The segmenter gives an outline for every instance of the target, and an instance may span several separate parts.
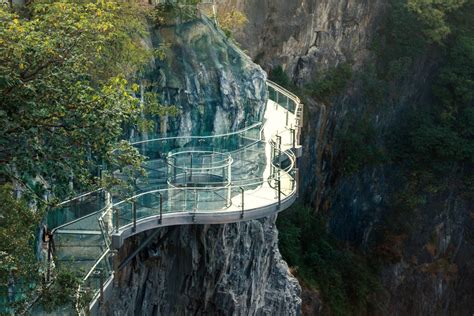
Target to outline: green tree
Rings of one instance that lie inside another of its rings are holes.
[[[278,216],[277,224],[279,232],[279,247],[284,258],[294,270],[298,278],[310,286],[319,290],[332,315],[351,315],[366,314],[370,296],[377,292],[380,288],[377,273],[363,256],[356,254],[332,237],[327,231],[325,218],[320,214],[316,214],[309,208],[299,205],[295,205]]]
[[[50,186],[55,196],[62,197],[68,194],[69,186],[63,185],[72,181],[79,190],[97,183],[97,179],[91,176],[102,161],[110,162],[112,149],[123,132],[121,127],[137,118],[141,105],[133,94],[138,91],[138,86],[133,84],[133,76],[152,54],[141,45],[141,39],[146,33],[142,12],[125,4],[112,1],[100,1],[94,2],[61,0],[57,1],[35,1],[26,7],[26,13],[20,16],[5,6],[0,6],[0,124],[2,128],[0,139],[1,176],[8,182],[14,182],[40,196],[46,185],[37,185],[35,190],[32,184],[41,181]]]
[[[447,20],[447,15],[463,6],[467,0],[408,0],[407,5],[410,10],[417,14],[419,18],[424,24],[424,29],[423,31],[429,40],[437,43],[441,43],[451,31],[451,29]]]
[[[31,281],[37,281],[36,276],[30,273],[38,268],[35,255],[33,251],[33,246],[37,224],[41,218],[40,213],[35,211],[29,207],[24,199],[17,199],[13,197],[11,185],[0,186],[0,277],[3,285],[10,277],[14,276],[17,280],[20,279]]]
[[[0,181],[3,185],[0,192],[0,286],[5,288],[12,275],[17,282],[34,283],[41,279],[39,266],[35,263],[34,237],[47,202],[51,204],[73,193],[101,185],[96,175],[99,164],[105,163],[112,167],[139,168],[142,158],[128,142],[120,141],[126,127],[135,125],[150,126],[141,122],[140,115],[144,110],[153,115],[160,115],[162,109],[150,92],[143,97],[149,104],[140,103],[137,95],[141,91],[136,77],[155,52],[144,47],[142,39],[147,36],[145,12],[137,6],[118,1],[36,0],[17,11],[6,5],[0,5],[0,135]],[[66,273],[60,280],[60,284],[76,284]],[[55,198],[52,202],[45,201],[44,196],[48,188]],[[12,193],[15,188],[22,192],[22,199],[15,199]],[[75,295],[65,290],[62,298],[66,299]]]

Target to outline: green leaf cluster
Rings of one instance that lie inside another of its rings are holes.
[[[343,63],[324,72],[317,73],[315,77],[311,83],[306,87],[307,94],[313,97],[318,100],[325,102],[329,102],[331,98],[336,96],[342,92],[345,89],[352,78],[353,75],[351,67],[349,63]]]
[[[462,7],[468,0],[407,0],[407,6],[409,10],[415,13],[423,24],[423,31],[428,40],[437,43],[441,43],[451,32],[451,28],[447,20],[447,16],[452,12]]]
[[[0,124],[2,128],[0,139],[0,173],[7,182],[21,183],[25,188],[32,188],[31,181],[41,179],[58,198],[70,194],[68,183],[72,182],[80,190],[95,185],[98,180],[90,175],[96,173],[97,165],[108,162],[114,145],[123,133],[123,126],[137,118],[142,105],[134,95],[132,85],[134,76],[151,56],[151,52],[142,45],[142,37],[146,35],[145,20],[137,7],[114,1],[101,1],[42,0],[31,2],[21,15],[13,11],[7,6],[0,6]]]
[[[21,279],[35,282],[35,275],[30,273],[39,267],[33,250],[37,225],[41,217],[41,212],[32,210],[24,199],[17,199],[12,196],[12,187],[8,185],[2,185],[0,188],[0,281],[1,286],[6,286],[8,280],[12,273],[17,280]]]
[[[433,103],[416,107],[406,117],[404,122],[398,132],[391,136],[391,145],[393,160],[401,162],[409,170],[413,178],[418,180],[425,179],[419,183],[427,188],[432,193],[441,190],[440,182],[447,176],[461,175],[458,185],[467,196],[472,196],[474,191],[474,177],[472,171],[474,164],[474,37],[474,30],[472,23],[474,16],[474,1],[468,1],[462,9],[453,13],[449,25],[453,32],[447,42],[449,46],[444,49],[442,63],[437,72],[432,87]]]
[[[137,77],[153,56],[154,51],[143,46],[143,38],[147,36],[146,12],[138,6],[121,1],[53,0],[37,0],[29,2],[19,12],[7,5],[0,5],[0,127],[0,183],[5,184],[0,191],[0,280],[3,287],[13,277],[15,283],[39,284],[43,270],[36,262],[34,242],[35,233],[44,214],[46,202],[50,204],[82,191],[106,185],[99,180],[97,173],[99,165],[107,165],[111,168],[126,168],[133,176],[144,171],[140,167],[143,157],[127,142],[120,141],[126,128],[143,124],[141,114],[155,116],[164,113],[152,92],[141,92]],[[71,298],[77,287],[77,281],[71,275],[59,273],[54,287],[48,288],[56,292],[51,297],[45,289],[44,297],[50,297],[50,303],[56,305]],[[50,191],[54,199],[47,202],[44,198],[46,191]],[[13,188],[22,193],[20,200],[13,196]],[[109,173],[110,181],[107,186],[118,181]],[[144,93],[143,102],[137,97]]]
[[[279,215],[277,223],[279,231],[279,247],[284,258],[296,272],[297,277],[302,279],[311,286],[316,287],[320,292],[332,315],[343,315],[360,314],[366,312],[370,296],[380,289],[377,273],[362,256],[356,254],[336,240],[326,231],[326,224],[324,218],[308,208],[300,205],[296,205]]]

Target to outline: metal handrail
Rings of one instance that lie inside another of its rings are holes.
[[[209,139],[226,137],[236,135],[238,135],[255,128],[262,125],[262,122],[259,122],[240,130],[232,132],[221,134],[216,135],[198,136],[175,136],[171,137],[155,138],[155,139],[132,142],[131,145],[138,145],[146,143],[148,144],[153,142],[164,141],[178,140],[185,139]]]
[[[301,104],[299,97],[287,90],[285,88],[274,82],[269,80],[267,80],[267,85],[271,87],[277,91],[278,92],[293,100],[296,104],[296,105]]]
[[[55,206],[55,208],[59,207],[77,200],[81,199],[85,197],[93,194],[105,190],[102,188],[95,189],[96,190],[81,194],[80,195],[75,197],[68,200],[63,201]]]

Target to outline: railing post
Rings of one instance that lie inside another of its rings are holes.
[[[99,289],[100,293],[99,300],[100,304],[103,304],[104,302],[104,278],[102,269],[98,269],[97,272],[97,273],[99,277]]]
[[[118,250],[114,249],[112,251],[112,249],[109,251],[112,258],[112,267],[114,276],[113,279],[113,283],[112,283],[114,287],[118,287],[119,284],[117,276],[118,274],[119,261]]]
[[[228,168],[227,183],[228,187],[227,192],[227,196],[226,207],[230,207],[231,206],[232,186],[232,173],[231,164],[229,164]]]
[[[46,233],[48,237],[48,255],[47,259],[48,263],[47,272],[47,276],[46,280],[48,284],[49,283],[51,279],[51,266],[52,248],[52,242],[53,234],[51,234],[48,232],[46,232]]]
[[[160,197],[160,213],[159,224],[162,224],[163,222],[163,218],[162,220],[163,214],[163,196],[161,192],[158,192],[158,193]]]
[[[245,203],[244,194],[244,188],[242,187],[240,187],[241,193],[241,219],[245,218],[244,217],[244,212],[245,208],[244,201]]]
[[[291,130],[290,128],[292,140],[292,148],[295,148],[296,146],[296,130],[292,128]]]
[[[118,233],[119,231],[119,210],[117,208],[113,208],[113,212],[115,213],[115,232]]]
[[[299,168],[295,168],[295,177],[296,193],[296,197],[299,197],[299,189],[300,177]]]
[[[196,218],[197,204],[198,202],[197,193],[196,189],[193,190],[194,194],[194,203],[193,212],[192,221],[195,222]]]
[[[133,223],[132,232],[136,232],[137,213],[136,208],[136,201],[132,201],[131,204],[132,202],[132,209]]]
[[[171,157],[172,159],[173,167],[173,171],[174,183],[176,183],[177,172],[176,159],[175,157]]]
[[[277,143],[272,141],[272,147],[271,154],[272,152],[271,163],[271,176],[273,177],[275,175],[275,171],[276,167],[275,168],[274,162],[278,154],[277,151]]]
[[[278,142],[278,155],[279,153],[278,160],[278,176],[277,174],[278,182],[278,205],[280,208],[281,204],[281,171],[282,165],[281,167],[282,161],[281,149],[282,143],[282,138],[281,136],[277,136]]]
[[[185,180],[184,185],[184,198],[183,211],[186,211],[187,207],[187,198],[188,194],[187,185],[187,170],[185,167],[184,176]]]
[[[278,183],[277,187],[278,193],[278,205],[280,208],[281,204],[281,184],[280,169],[278,171]]]
[[[278,135],[276,136],[277,140],[278,146],[276,149],[278,157],[278,180],[280,176],[279,170],[281,169],[281,161],[282,157],[281,153],[282,139],[282,137]]]
[[[194,212],[196,212],[198,207],[198,196],[197,191],[198,190],[194,189]]]
[[[190,153],[190,180],[192,183],[193,169],[193,155],[194,154]]]
[[[291,174],[289,174],[291,178],[291,190],[295,189],[296,187],[295,188],[296,180],[296,172],[293,177],[292,175],[291,177]]]

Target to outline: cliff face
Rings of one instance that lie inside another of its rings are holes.
[[[308,82],[316,69],[326,68],[347,60],[354,61],[356,66],[361,64],[368,55],[368,46],[374,34],[374,30],[384,8],[382,0],[369,1],[299,0],[295,1],[275,0],[218,0],[219,11],[226,12],[234,9],[244,12],[248,19],[246,27],[235,35],[237,39],[254,60],[268,70],[277,65],[283,65],[289,75],[298,83]]]
[[[115,277],[116,285],[113,289],[113,296],[102,308],[102,314],[122,315],[299,315],[301,302],[299,284],[289,271],[278,250],[278,234],[275,224],[276,217],[233,224],[208,226],[204,225],[182,226],[159,229],[159,234]],[[184,13],[175,21],[169,21],[158,27],[153,27],[149,44],[153,48],[165,47],[165,59],[153,62],[144,81],[148,81],[147,87],[152,87],[160,93],[165,103],[178,106],[181,111],[180,116],[160,122],[161,130],[180,135],[197,135],[228,132],[260,120],[266,105],[265,72],[239,51],[233,43],[207,19],[193,13],[190,17]],[[123,262],[153,231],[125,241],[117,258],[118,262]]]
[[[310,98],[305,99],[305,129],[303,133],[305,150],[301,170],[305,202],[329,217],[329,229],[334,236],[364,251],[375,248],[383,252],[388,247],[394,260],[384,263],[380,276],[384,287],[384,294],[377,299],[378,314],[470,314],[474,310],[473,287],[473,264],[471,259],[474,254],[474,219],[471,205],[454,186],[448,184],[454,179],[446,179],[446,186],[452,188],[428,195],[423,205],[413,209],[400,220],[411,227],[408,232],[391,234],[384,244],[378,244],[378,237],[383,234],[398,210],[394,209],[390,195],[406,183],[399,176],[398,166],[389,165],[368,166],[349,176],[341,175],[336,167],[341,144],[336,131],[349,122],[363,121],[369,115],[373,118],[376,143],[384,146],[384,137],[396,128],[402,112],[427,98],[432,73],[436,67],[437,57],[429,54],[420,57],[398,88],[400,96],[396,102],[386,102],[383,107],[371,108],[361,94],[361,87],[352,82],[342,96],[331,102],[319,102]],[[277,65],[282,65],[288,75],[300,87],[310,82],[314,73],[344,62],[350,62],[354,72],[373,62],[374,57],[370,50],[371,44],[384,20],[388,1],[300,0],[291,1],[275,0],[236,0],[232,1],[220,0],[220,11],[235,9],[245,12],[249,21],[243,30],[236,34],[237,39],[256,61],[269,71]]]
[[[161,121],[159,127],[162,133],[177,134],[182,136],[193,135],[220,134],[235,130],[262,120],[266,102],[266,73],[247,56],[242,53],[211,21],[197,13],[177,9],[177,12],[168,13],[172,17],[167,17],[161,25],[150,25],[151,37],[148,41],[152,49],[161,49],[165,57],[155,59],[147,70],[144,81],[149,89],[158,93],[163,104],[176,106],[181,113]]]
[[[121,315],[238,315],[299,315],[301,301],[299,295],[300,291],[298,283],[288,272],[288,267],[279,254],[277,242],[278,236],[275,226],[275,217],[235,224],[206,226],[202,225],[183,227],[173,227],[161,230],[158,237],[129,265],[117,275],[118,287],[114,289],[114,296],[104,311],[108,314]],[[127,242],[121,250],[119,256],[123,260],[147,236],[140,236]]]

